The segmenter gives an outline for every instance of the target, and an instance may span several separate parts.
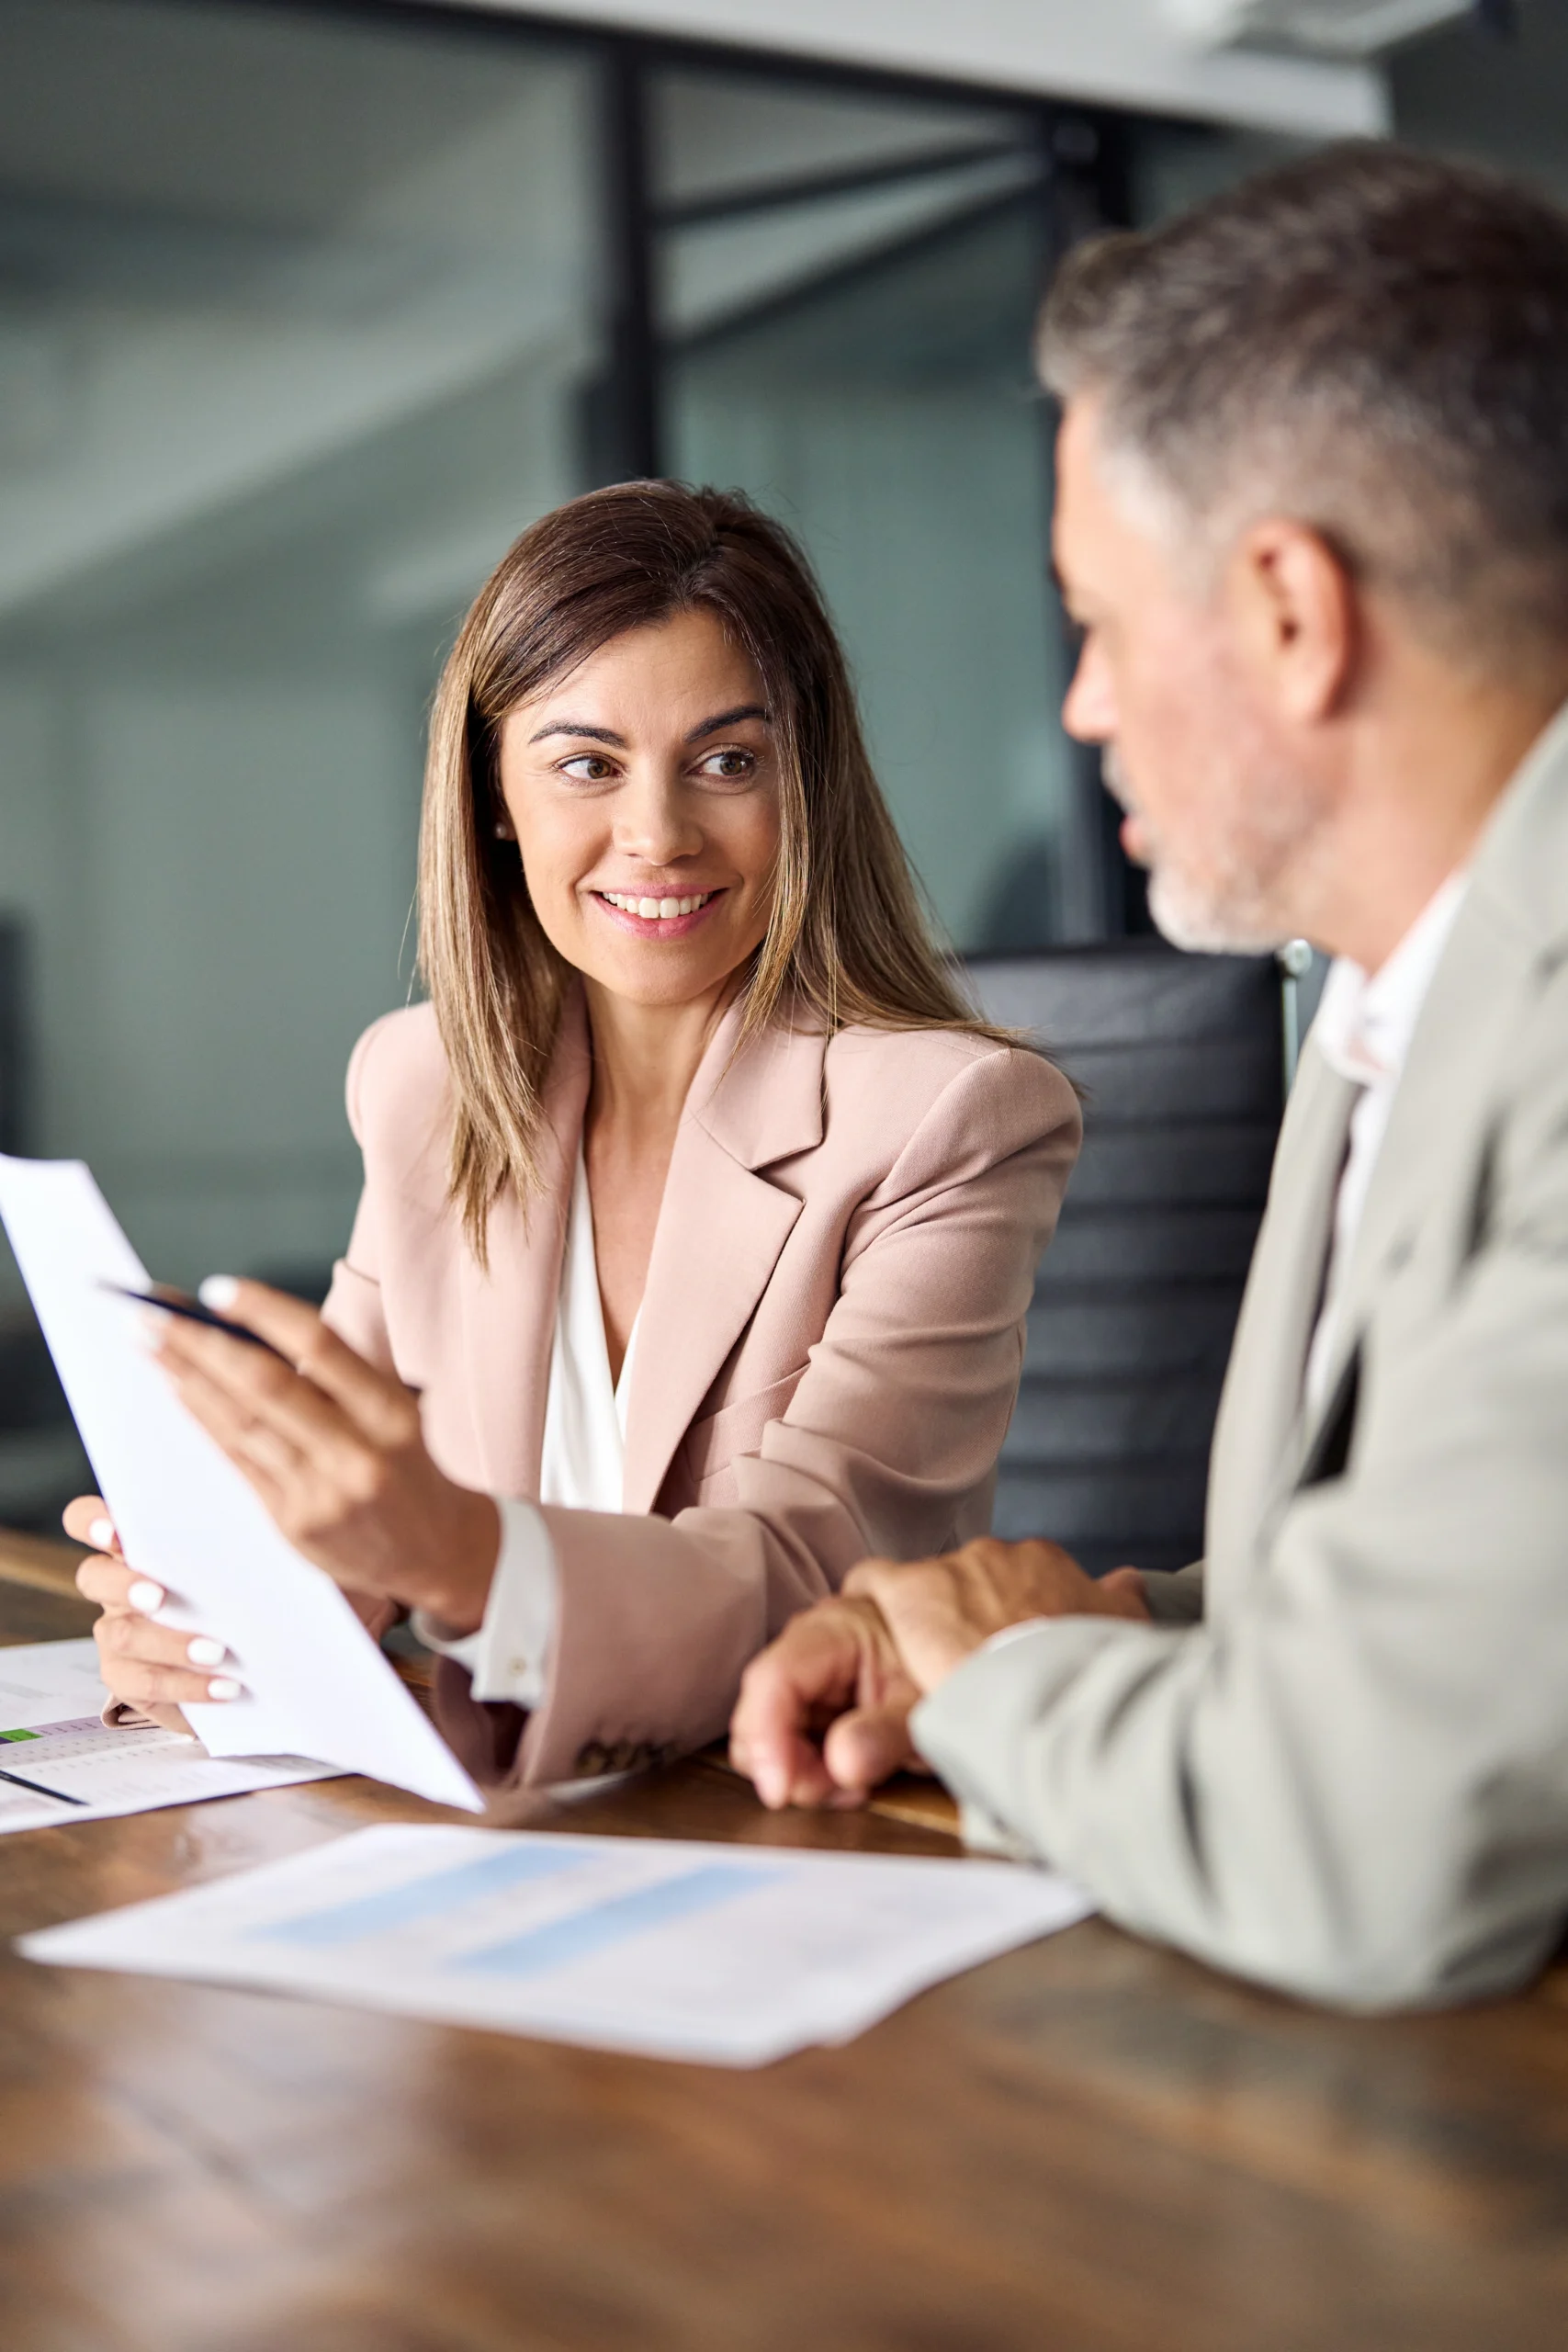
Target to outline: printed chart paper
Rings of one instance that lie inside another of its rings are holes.
[[[90,1638],[0,1649],[0,1834],[124,1815],[332,1777],[337,1769],[301,1758],[217,1759],[190,1740],[161,1729],[131,1730],[105,1727],[98,1713],[104,1698],[95,1644]]]
[[[778,1849],[415,1826],[369,1827],[306,1853],[202,1887],[19,1939],[17,1949],[31,1960],[263,1987],[424,2018],[660,2057],[738,2066],[761,2064],[813,2043],[844,2042],[941,1979],[1081,1919],[1092,1906],[1065,1880],[1010,1863],[804,1853]]]
[[[83,1164],[0,1158],[0,1211],[74,1417],[130,1560],[173,1596],[161,1621],[220,1637],[233,1652],[248,1697],[188,1708],[189,1722],[212,1757],[307,1756],[402,1787],[437,1802],[481,1812],[483,1799],[331,1580],[291,1547],[238,1471],[184,1408],[141,1343],[139,1307],[101,1287],[106,1283],[145,1288],[150,1279]]]

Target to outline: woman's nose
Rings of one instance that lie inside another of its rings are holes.
[[[615,836],[617,848],[650,865],[666,864],[701,850],[703,832],[676,780],[665,777],[634,778],[617,797]]]

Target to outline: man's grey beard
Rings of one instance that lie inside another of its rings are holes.
[[[1191,953],[1258,955],[1277,950],[1294,935],[1294,926],[1269,903],[1268,886],[1257,873],[1233,873],[1201,895],[1153,843],[1156,853],[1150,864],[1147,895],[1151,918],[1160,933],[1175,947]],[[1101,746],[1102,772],[1107,787],[1122,809],[1134,808],[1114,743]],[[1278,851],[1301,838],[1295,822],[1278,829],[1278,839],[1265,836],[1254,844],[1260,865],[1267,849]]]
[[[1156,866],[1150,870],[1148,895],[1149,912],[1157,930],[1172,945],[1190,953],[1257,955],[1277,950],[1293,934],[1292,927],[1260,904],[1249,909],[1243,903],[1216,904],[1188,894],[1185,882],[1168,866]]]

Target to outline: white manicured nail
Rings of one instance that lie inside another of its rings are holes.
[[[226,1702],[238,1699],[243,1695],[243,1687],[239,1681],[230,1677],[215,1677],[209,1682],[207,1695],[209,1700],[215,1702]]]
[[[186,1655],[190,1663],[200,1668],[220,1665],[227,1655],[225,1645],[215,1638],[197,1635],[188,1642]]]
[[[202,1304],[214,1312],[226,1313],[233,1307],[238,1296],[239,1283],[236,1278],[226,1274],[216,1274],[204,1279],[198,1286],[197,1296]]]
[[[153,1614],[163,1606],[166,1597],[164,1589],[152,1580],[140,1580],[130,1588],[127,1598],[130,1606],[141,1613]]]
[[[100,1517],[90,1523],[87,1532],[87,1539],[90,1544],[101,1551],[108,1551],[115,1542],[115,1530],[109,1519]]]

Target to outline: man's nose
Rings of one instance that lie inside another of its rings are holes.
[[[1077,740],[1089,744],[1110,741],[1117,732],[1114,703],[1105,666],[1091,640],[1081,647],[1063,704],[1063,723],[1067,732]]]

